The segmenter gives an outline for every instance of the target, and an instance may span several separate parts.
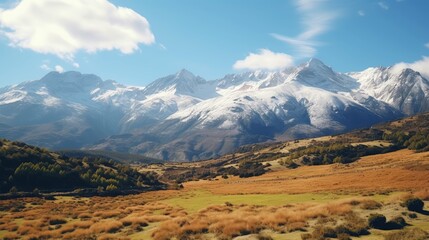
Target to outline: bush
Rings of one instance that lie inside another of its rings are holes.
[[[404,218],[402,217],[396,217],[394,218],[387,223],[388,224],[393,225],[398,229],[405,227],[407,224]]]
[[[111,184],[106,187],[106,191],[115,191],[119,188],[118,187],[112,184]]]
[[[49,224],[52,225],[58,225],[63,224],[68,222],[64,219],[59,218],[55,218],[50,220],[49,219]]]
[[[16,195],[17,193],[17,189],[14,185],[9,191],[11,194]]]
[[[380,214],[371,214],[368,219],[368,223],[369,227],[379,229],[383,229],[386,225],[386,217],[384,215]]]
[[[412,198],[405,201],[405,205],[409,211],[419,212],[423,211],[424,203],[421,199],[417,198]]]

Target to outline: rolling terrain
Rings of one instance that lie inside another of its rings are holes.
[[[162,181],[177,187],[177,190],[152,191],[138,194],[113,197],[70,197],[58,196],[53,199],[33,198],[20,198],[0,201],[0,236],[5,239],[26,238],[50,239],[55,238],[69,239],[86,238],[109,239],[249,239],[364,239],[375,240],[417,239],[426,240],[429,236],[429,210],[429,156],[426,133],[429,114],[424,114],[340,135],[265,144],[244,146],[236,153],[205,161],[181,163],[152,163],[133,165],[134,169],[141,173],[156,172]],[[303,161],[304,157],[313,158],[315,149],[328,156],[333,151],[348,161]],[[416,199],[423,200],[423,208],[419,210],[407,207]],[[359,153],[357,158],[350,151]],[[222,172],[222,168],[230,170]]]

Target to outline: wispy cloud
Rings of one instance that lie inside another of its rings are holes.
[[[260,49],[259,53],[250,53],[245,59],[236,61],[232,68],[239,70],[245,69],[252,70],[259,70],[264,69],[269,70],[273,70],[285,68],[293,65],[293,59],[290,55],[283,53],[276,53],[271,51],[267,49]]]
[[[338,12],[330,9],[326,6],[327,0],[295,0],[295,4],[299,13],[301,14],[301,23],[303,27],[302,32],[298,36],[294,37],[290,37],[282,35],[275,33],[272,34],[273,37],[290,45],[294,46],[296,50],[296,57],[299,58],[311,57],[315,55],[317,51],[316,47],[321,44],[315,41],[316,38],[330,29],[333,21],[339,16]]]
[[[167,50],[166,46],[164,44],[160,43],[158,44],[161,49],[163,50]]]
[[[429,42],[424,45],[426,48],[429,48]]]
[[[104,50],[118,50],[123,53],[128,54],[138,50],[140,44],[150,44],[156,41],[150,29],[149,23],[145,18],[129,8],[115,6],[107,0],[88,1],[84,0],[22,0],[15,6],[0,11],[0,33],[8,38],[11,46],[26,49],[30,49],[36,52],[55,55],[63,59],[67,59],[73,64],[73,59],[76,52],[82,50],[91,53]]]
[[[421,75],[427,79],[429,79],[429,57],[427,56],[423,56],[422,59],[416,61],[411,63],[408,63],[402,62],[394,65],[394,68],[399,69],[410,68],[414,70],[419,72]]]
[[[378,2],[378,4],[381,8],[385,10],[389,10],[389,7],[386,2]]]
[[[359,10],[358,13],[359,16],[365,16],[365,12],[363,10]]]
[[[295,47],[298,57],[299,58],[310,57],[314,56],[317,51],[315,47],[319,45],[319,43],[308,40],[302,40],[298,38],[294,38],[285,36],[278,34],[271,34],[272,36],[278,40],[282,41]]]

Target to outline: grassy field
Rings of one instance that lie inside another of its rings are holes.
[[[426,239],[418,229],[429,231],[429,213],[412,213],[400,204],[406,199],[415,196],[425,200],[426,211],[429,204],[429,153],[415,153],[409,150],[401,150],[396,152],[365,157],[356,162],[347,165],[337,164],[318,166],[305,166],[295,169],[289,169],[279,166],[273,171],[257,177],[241,178],[230,176],[226,179],[219,177],[213,180],[203,180],[186,182],[181,190],[157,191],[125,196],[80,198],[74,197],[57,197],[54,201],[37,198],[25,198],[0,201],[0,239],[153,239],[157,240],[180,239],[321,239],[332,230],[347,229],[349,237],[341,235],[342,239],[369,239],[374,240],[389,239],[414,239]],[[388,221],[401,216],[408,224],[404,230],[376,230],[368,227],[368,217],[374,213],[384,214]],[[402,238],[394,238],[387,236],[394,233],[403,234]]]

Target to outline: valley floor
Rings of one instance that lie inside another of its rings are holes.
[[[429,232],[429,211],[417,213],[409,211],[401,203],[407,198],[414,196],[425,200],[425,211],[429,203],[429,152],[415,153],[409,150],[401,150],[396,152],[365,157],[353,163],[345,165],[337,164],[318,166],[305,166],[294,169],[287,169],[273,162],[271,167],[273,171],[257,177],[245,178],[232,177],[186,182],[181,190],[157,191],[128,196],[80,198],[70,197],[57,197],[55,201],[33,198],[6,200],[0,202],[0,237],[4,239],[81,239],[85,238],[110,239],[261,239],[319,239],[324,236],[336,239],[428,239],[424,231]],[[407,223],[404,229],[392,230],[367,228],[368,218],[373,213],[383,214],[388,221],[401,216]]]

